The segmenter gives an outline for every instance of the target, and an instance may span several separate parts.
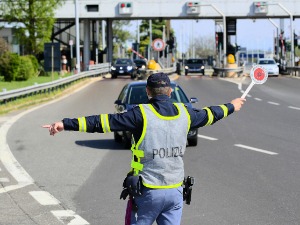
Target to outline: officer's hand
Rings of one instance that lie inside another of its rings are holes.
[[[56,122],[50,125],[45,125],[41,126],[44,128],[48,128],[50,135],[53,135],[54,137],[55,134],[64,130],[64,126],[62,122]]]
[[[233,100],[232,99],[231,104],[235,105],[234,106],[234,111],[239,111],[246,100],[247,99],[241,98],[237,98]]]

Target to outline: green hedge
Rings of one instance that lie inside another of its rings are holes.
[[[14,53],[6,52],[0,56],[0,75],[4,77],[4,80],[8,82],[15,81],[22,81],[27,80],[31,77],[33,77],[37,75],[39,65],[37,59],[33,56],[20,56]]]

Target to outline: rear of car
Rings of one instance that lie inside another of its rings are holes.
[[[205,63],[203,59],[200,59],[196,58],[194,59],[188,59],[185,61],[185,65],[184,67],[185,71],[185,75],[188,75],[190,73],[199,73],[203,75],[205,75]]]
[[[274,59],[268,58],[260,58],[262,59],[258,59],[257,64],[258,65],[262,66],[263,67],[267,70],[269,76],[278,76],[279,74],[279,68],[278,63],[276,63]]]
[[[148,97],[146,91],[146,81],[138,81],[136,82],[132,82],[124,86],[118,98],[115,102],[115,107],[117,112],[120,113],[132,109],[135,105],[148,103]],[[196,103],[198,101],[196,98],[192,98],[189,100],[180,86],[173,82],[171,84],[173,91],[171,95],[172,102],[176,102],[183,103],[188,107],[192,108],[192,103]],[[126,148],[130,147],[131,141],[131,133],[127,131],[125,132],[114,132],[114,137],[116,142],[123,142]],[[196,146],[198,139],[197,137],[198,133],[198,129],[191,129],[188,133],[187,139],[189,146]]]

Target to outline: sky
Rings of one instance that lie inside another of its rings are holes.
[[[272,22],[267,19],[258,19],[254,20],[250,19],[238,19],[237,22],[237,32],[236,36],[232,36],[231,39],[233,43],[237,43],[240,47],[245,47],[249,50],[254,50],[258,49],[266,51],[270,50],[270,52],[273,48],[274,37],[276,36],[276,26],[280,27],[280,19],[272,19],[271,18]],[[174,30],[177,37],[178,50],[181,52],[185,52],[192,38],[197,39],[197,37],[210,37],[214,38],[216,29],[219,31],[223,30],[219,27],[216,28],[214,20],[172,20],[171,25]],[[290,19],[284,19],[284,35],[288,41],[290,38]],[[300,20],[296,18],[293,22],[293,27],[296,34],[300,37]]]
[[[271,21],[267,19],[258,19],[254,20],[250,19],[237,19],[237,36],[231,36],[231,41],[233,44],[236,43],[241,47],[245,47],[249,50],[273,51],[274,38],[276,34],[277,27],[280,27],[280,19],[271,19]],[[216,27],[214,20],[208,20],[200,19],[198,20],[171,20],[171,26],[174,30],[177,38],[177,50],[180,52],[186,52],[187,49],[192,39],[196,40],[200,37],[211,38],[215,39],[215,34],[216,30],[221,31],[223,27]],[[290,38],[290,19],[283,19],[284,27],[284,35],[288,41]],[[300,36],[300,19],[295,19],[293,22],[293,27],[296,35]],[[133,33],[136,33],[138,21],[132,21],[130,29]]]

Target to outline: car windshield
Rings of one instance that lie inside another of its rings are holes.
[[[203,64],[203,60],[199,59],[188,59],[186,63],[189,64]]]
[[[134,60],[135,64],[140,65],[146,65],[146,61],[142,60]]]
[[[131,60],[129,59],[117,59],[115,63],[116,64],[125,64],[130,65],[131,64]]]
[[[275,64],[275,61],[273,60],[260,60],[258,64],[263,65],[271,64]]]
[[[142,85],[137,85],[135,86],[131,86],[128,91],[127,105],[128,104],[141,104],[148,103],[148,97],[146,93],[146,86]],[[173,102],[186,103],[190,102],[180,87],[175,85],[176,84],[172,84],[172,88],[173,90],[171,94],[171,98]]]

